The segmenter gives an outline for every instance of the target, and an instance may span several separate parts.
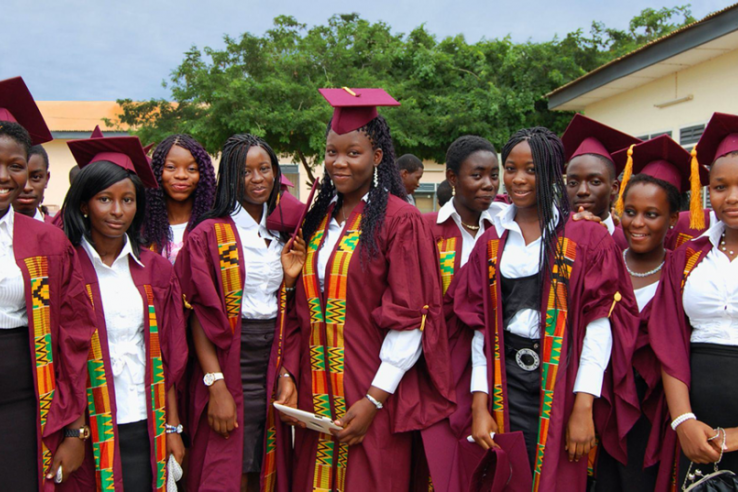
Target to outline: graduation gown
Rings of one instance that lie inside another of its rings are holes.
[[[38,427],[37,437],[39,486],[53,491],[54,482],[45,480],[44,475],[51,465],[52,456],[63,437],[63,429],[75,421],[85,410],[86,365],[94,323],[93,313],[86,292],[76,252],[62,232],[32,218],[16,213],[14,217],[13,238],[14,256],[23,276],[31,345],[31,362],[36,367],[33,375],[36,394],[39,404],[37,415]]]
[[[681,381],[690,387],[691,380],[690,357],[690,340],[692,329],[683,307],[683,290],[689,276],[712,249],[712,244],[708,237],[699,237],[687,242],[673,253],[665,266],[660,283],[652,303],[651,314],[648,325],[648,334],[650,346],[657,358],[661,369],[671,376]],[[671,417],[667,413],[664,417],[665,421],[661,453],[661,466],[656,490],[668,490],[672,487],[679,486],[672,481],[679,475],[677,468],[679,452],[677,437],[668,424]],[[672,473],[665,472],[672,469]]]
[[[177,279],[168,260],[149,250],[141,248],[140,259],[145,268],[129,257],[129,265],[132,278],[141,295],[141,307],[144,312],[144,335],[147,362],[146,379],[147,408],[153,482],[151,490],[166,491],[167,465],[168,457],[166,450],[166,394],[172,386],[178,384],[185,370],[188,350],[185,335],[182,296]],[[81,244],[76,248],[81,264],[88,295],[92,301],[95,313],[96,329],[92,337],[92,348],[88,361],[88,413],[92,435],[87,447],[84,465],[73,475],[82,490],[106,490],[123,492],[122,472],[116,421],[117,407],[103,305],[96,272],[92,262]]]
[[[597,402],[605,406],[604,419],[594,419],[602,425],[629,430],[639,416],[637,397],[634,389],[632,371],[628,358],[637,335],[637,324],[632,315],[637,309],[633,295],[622,283],[627,274],[620,252],[605,228],[597,224],[568,220],[564,235],[559,231],[559,240],[564,242],[564,260],[569,277],[567,290],[560,275],[556,274],[553,282],[547,275],[542,303],[541,351],[541,383],[542,389],[537,453],[533,475],[533,490],[542,492],[585,490],[587,479],[587,459],[571,464],[564,448],[566,429],[576,396],[573,392],[587,326],[590,322],[609,316],[613,338],[613,347],[610,365],[605,373],[602,396]],[[457,276],[446,296],[453,316],[469,328],[484,330],[491,412],[501,433],[510,432],[508,407],[515,403],[507,401],[502,314],[502,299],[498,266],[501,259],[508,233],[498,236],[495,228],[489,228],[478,241],[466,265]],[[468,407],[466,429],[456,431],[459,436],[469,432],[472,417]],[[458,419],[456,424],[464,424],[464,419]],[[617,453],[620,446],[615,445],[613,451]],[[558,296],[558,306],[553,302]]]
[[[392,194],[388,199],[383,226],[377,236],[379,252],[371,261],[362,263],[362,247],[359,227],[365,204],[360,202],[345,222],[341,237],[330,255],[322,293],[318,278],[318,249],[324,237],[332,207],[308,243],[308,255],[287,321],[285,336],[284,366],[297,380],[298,408],[334,419],[342,417],[353,404],[365,396],[380,365],[380,348],[389,330],[423,330],[421,359],[405,374],[396,391],[376,415],[362,443],[351,447],[337,442],[333,437],[310,430],[296,429],[293,490],[407,490],[411,473],[409,431],[420,430],[445,418],[454,408],[448,360],[447,338],[442,317],[440,288],[433,245],[418,210]]]

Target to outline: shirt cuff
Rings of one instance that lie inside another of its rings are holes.
[[[598,399],[601,395],[602,386],[604,377],[604,371],[596,364],[586,363],[580,365],[574,387],[574,393],[587,393],[592,395]]]
[[[489,394],[489,391],[487,377],[487,365],[479,365],[472,368],[471,383],[471,392],[481,392]]]
[[[382,362],[372,382],[372,386],[392,394],[394,394],[406,371],[387,362]]]

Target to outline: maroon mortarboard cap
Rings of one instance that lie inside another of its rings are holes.
[[[679,192],[684,193],[690,189],[691,164],[691,154],[667,135],[661,135],[650,140],[641,143],[633,147],[632,155],[633,167],[632,174],[645,174],[667,182],[675,186]],[[628,148],[614,154],[614,160],[622,166],[626,164]],[[702,185],[706,185],[710,179],[706,168],[699,166],[699,178]]]
[[[125,169],[136,173],[147,188],[158,188],[158,184],[140,142],[139,137],[131,136],[129,137],[94,138],[87,139],[72,140],[67,143],[79,167],[83,168],[92,163],[100,161],[109,161]]]
[[[90,138],[104,138],[104,136],[101,130],[99,125],[96,125],[96,126],[91,135],[90,134]]]
[[[280,181],[280,186],[284,188],[287,187],[294,187],[294,184],[283,174],[281,174]]]
[[[698,162],[704,166],[711,166],[717,159],[726,155],[732,152],[738,152],[738,116],[718,112],[714,113],[696,146]]]
[[[337,134],[344,134],[359,129],[378,116],[377,106],[397,106],[401,105],[384,90],[375,88],[363,89],[352,89],[345,87],[338,89],[319,89],[320,93],[334,109],[331,127]]]
[[[465,439],[461,440],[457,449],[457,461],[460,466],[459,472],[463,483],[468,486],[468,491],[499,492],[529,492],[532,487],[532,476],[524,438],[521,431],[495,435],[494,440],[500,447],[491,449],[485,451],[475,443],[470,443]]]
[[[594,154],[602,156],[613,162],[612,154],[631,145],[640,143],[641,140],[619,131],[580,114],[576,114],[568,126],[561,139],[565,149],[565,157],[566,163],[576,156],[587,154]],[[618,167],[616,162],[616,174],[618,175],[623,171],[622,166]]]
[[[6,121],[18,123],[26,129],[30,135],[33,145],[37,145],[54,140],[35,101],[22,78],[16,77],[0,81],[0,121]]]
[[[291,233],[297,227],[305,207],[305,205],[287,191],[283,191],[277,205],[270,215],[267,218],[267,229],[277,231]]]

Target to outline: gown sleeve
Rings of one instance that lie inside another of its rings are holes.
[[[188,347],[186,335],[183,299],[178,279],[174,271],[172,269],[164,299],[164,315],[161,321],[162,327],[162,338],[161,342],[163,359],[166,378],[166,387],[167,391],[172,385],[178,385],[184,375],[188,357]]]

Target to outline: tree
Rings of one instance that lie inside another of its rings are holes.
[[[548,42],[515,44],[508,38],[467,43],[462,34],[439,41],[421,25],[407,35],[394,33],[385,22],[370,23],[355,14],[335,15],[324,25],[308,28],[289,15],[276,17],[273,27],[261,37],[246,33],[238,39],[226,37],[224,50],[192,48],[171,75],[172,101],[159,99],[142,102],[119,100],[123,110],[118,120],[131,126],[143,141],[159,141],[173,132],[187,132],[199,140],[209,152],[216,154],[230,135],[244,131],[264,138],[278,153],[289,154],[306,168],[309,178],[324,149],[326,125],[332,110],[318,93],[320,87],[383,87],[402,103],[401,107],[381,109],[391,126],[398,155],[409,151],[421,158],[444,162],[446,148],[458,136],[475,133],[492,141],[499,148],[516,129],[541,124],[561,133],[572,115],[548,110],[544,94],[629,51],[694,21],[688,7],[646,9],[631,20],[628,31],[619,31],[594,21],[588,38],[579,30]]]

